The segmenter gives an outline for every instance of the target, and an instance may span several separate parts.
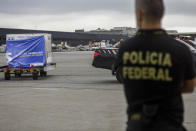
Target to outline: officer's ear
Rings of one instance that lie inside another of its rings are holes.
[[[143,14],[141,9],[137,9],[136,13],[137,21],[137,25],[140,29],[142,26],[143,18]]]

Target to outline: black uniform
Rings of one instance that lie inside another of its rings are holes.
[[[122,65],[123,84],[124,84],[125,93],[128,105],[128,124],[127,131],[179,131],[184,130],[182,125],[183,121],[183,102],[181,93],[182,83],[183,80],[193,79],[195,75],[194,65],[192,55],[188,47],[184,44],[180,43],[169,36],[167,34],[164,30],[160,29],[154,30],[139,30],[136,35],[136,36],[130,39],[123,43],[119,50],[118,58],[117,62],[121,61]]]

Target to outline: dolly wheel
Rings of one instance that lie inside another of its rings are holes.
[[[45,72],[41,70],[40,72],[40,76],[43,77],[44,76],[43,72]]]
[[[47,72],[45,71],[40,71],[40,76],[42,77],[46,77],[47,76]]]
[[[17,78],[21,77],[21,73],[15,73],[15,78]]]
[[[11,78],[10,74],[9,73],[5,73],[5,80],[10,80]]]
[[[38,80],[38,73],[37,72],[33,72],[32,75],[33,76],[33,80]]]
[[[47,75],[47,71],[44,71],[43,75],[46,77]]]

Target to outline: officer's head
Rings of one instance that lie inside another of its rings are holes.
[[[144,24],[150,24],[161,23],[162,18],[164,14],[164,5],[163,0],[135,0],[136,6],[136,12],[137,24],[141,29],[143,25]]]

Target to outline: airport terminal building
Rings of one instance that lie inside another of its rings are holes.
[[[97,34],[87,33],[69,32],[52,31],[38,30],[33,30],[19,29],[1,28],[0,29],[0,45],[2,45],[6,43],[6,35],[9,34],[26,34],[31,33],[29,34],[36,33],[47,33],[52,34],[53,42],[55,44],[59,44],[66,41],[69,45],[73,46],[82,45],[86,45],[91,41],[95,41],[108,40],[119,41],[121,39],[128,39],[129,37],[125,35],[111,34]]]
[[[0,46],[6,43],[6,35],[9,34],[26,34],[41,33],[45,33],[52,34],[53,42],[55,44],[59,44],[62,42],[66,42],[71,46],[86,45],[90,42],[99,42],[103,40],[113,41],[113,43],[115,43],[122,39],[126,40],[127,39],[131,37],[135,34],[136,30],[135,28],[121,27],[116,27],[110,30],[103,30],[99,29],[86,32],[84,32],[84,30],[80,31],[76,30],[75,32],[67,32],[55,31],[37,30],[18,29],[4,28],[0,28]],[[186,36],[186,35],[190,37],[194,40],[196,37],[196,33],[178,33],[177,31],[173,30],[168,30],[167,33],[173,37],[177,37]]]

